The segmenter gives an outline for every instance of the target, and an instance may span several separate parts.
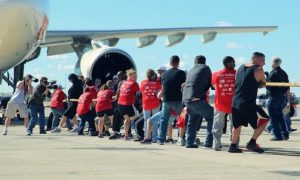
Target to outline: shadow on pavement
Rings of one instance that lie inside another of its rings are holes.
[[[75,147],[70,149],[78,150],[82,150],[97,149],[101,150],[114,151],[123,151],[121,150],[126,151],[153,151],[162,150],[164,149],[155,148],[151,148],[135,147]]]
[[[271,171],[271,173],[275,173],[289,176],[300,177],[300,171]]]
[[[274,155],[289,156],[300,156],[300,151],[292,150],[290,150],[282,148],[264,148],[265,152],[264,154]]]

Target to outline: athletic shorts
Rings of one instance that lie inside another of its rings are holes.
[[[78,103],[76,102],[69,102],[68,104],[68,108],[65,110],[64,115],[65,116],[69,119],[73,119],[75,117]]]
[[[129,117],[133,117],[135,116],[135,112],[133,106],[134,105],[122,105],[118,104],[118,108],[120,112],[121,115],[123,116],[128,115]]]
[[[100,117],[104,117],[105,115],[108,116],[112,116],[114,113],[113,109],[110,109],[106,110],[97,112],[97,116]]]
[[[29,112],[27,107],[26,104],[20,104],[14,103],[9,101],[6,108],[5,117],[6,117],[11,119],[15,117],[17,111],[17,109],[20,115],[20,118],[24,118],[29,116],[28,115]]]
[[[239,109],[233,107],[232,110],[232,118],[233,126],[234,128],[238,128],[239,126],[243,126],[247,127],[249,123],[253,129],[256,129],[258,124],[258,120],[259,118],[266,119],[270,119],[266,112],[260,107],[258,106],[255,107],[257,108]]]

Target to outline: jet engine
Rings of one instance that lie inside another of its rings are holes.
[[[113,75],[117,74],[118,71],[125,71],[132,68],[136,69],[135,63],[134,62],[130,55],[124,51],[116,48],[97,48],[99,49],[94,49],[87,52],[83,55],[81,59],[80,66],[81,74],[85,77],[92,78],[90,79],[96,80],[94,79],[99,78],[104,82],[105,82],[112,79]]]

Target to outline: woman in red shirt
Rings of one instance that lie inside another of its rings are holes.
[[[53,114],[53,118],[51,130],[52,130],[58,126],[59,117],[62,117],[64,113],[65,109],[64,107],[64,103],[63,101],[67,98],[65,93],[62,91],[62,87],[58,85],[53,85],[54,89],[55,89],[51,99],[50,106]],[[72,127],[70,123],[70,121],[67,121],[68,128],[72,129]]]
[[[157,79],[157,75],[154,70],[150,69],[148,69],[146,74],[147,78],[147,79],[142,81],[141,83],[142,103],[143,108],[144,124],[145,134],[146,136],[147,126],[147,120],[152,116],[158,112],[159,112],[160,106],[160,101],[157,97],[158,92],[161,90],[161,85],[159,81]]]
[[[99,138],[103,138],[104,137],[104,133],[103,129],[104,125],[104,116],[107,115],[111,123],[113,122],[113,115],[114,113],[112,105],[112,104],[114,93],[112,89],[111,91],[107,85],[103,85],[97,95],[96,111],[97,115],[99,118],[98,126],[99,130],[99,134],[98,136]]]
[[[124,118],[125,119],[124,123],[125,133],[124,140],[129,140],[128,133],[130,125],[130,120],[134,120],[133,119],[135,116],[135,112],[133,106],[135,102],[136,94],[139,90],[139,86],[137,82],[136,83],[137,76],[136,72],[134,69],[130,69],[126,71],[127,75],[127,80],[123,82],[122,83],[120,87],[119,94],[118,102],[118,106],[120,113]]]
[[[91,109],[93,98],[94,95],[90,92],[90,88],[85,88],[84,93],[79,97],[77,109],[77,113],[81,120],[80,127],[78,133],[78,135],[83,135],[83,131],[85,126],[86,121],[88,121],[89,125],[89,135],[92,136],[96,136],[96,129],[94,119],[94,115]]]

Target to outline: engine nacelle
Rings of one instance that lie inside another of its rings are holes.
[[[130,55],[124,51],[116,48],[100,48],[98,49],[94,49],[87,52],[82,56],[80,64],[81,74],[85,77],[87,77],[93,79],[99,78],[104,82],[105,82],[112,79],[113,75],[117,74],[118,71],[126,71],[126,70],[131,68],[136,69],[135,63],[134,62]]]

